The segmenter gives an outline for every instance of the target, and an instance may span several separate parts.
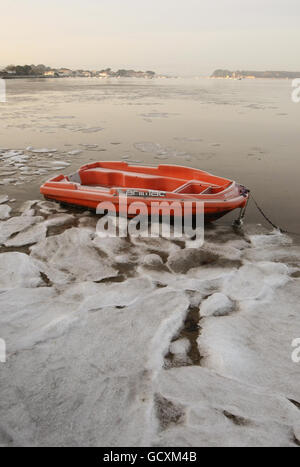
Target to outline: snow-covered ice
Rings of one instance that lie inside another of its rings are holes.
[[[6,203],[9,199],[10,198],[6,195],[0,195],[0,204],[2,204]]]
[[[24,216],[20,215],[22,216],[13,217],[5,221],[0,222],[0,245],[4,243],[13,235],[23,231],[42,220],[44,218],[37,216]]]
[[[33,260],[28,255],[17,252],[12,252],[8,253],[2,253],[0,256],[1,259],[0,264],[0,292],[9,289],[20,287],[35,287],[41,284],[42,280],[41,281],[40,273]]]
[[[41,148],[27,147],[26,150],[35,153],[52,153],[57,152],[57,150],[56,148],[52,149],[45,148]]]
[[[29,228],[24,231],[18,233],[14,236],[6,241],[5,244],[6,247],[20,247],[34,244],[46,238],[47,230],[47,226],[46,222],[44,222],[29,227]]]
[[[6,403],[6,408],[1,414],[2,427],[11,437],[13,445],[86,445],[91,446],[150,445],[153,431],[152,419],[152,380],[161,362],[163,352],[171,335],[181,324],[188,303],[183,294],[168,290],[158,290],[145,296],[124,309],[109,307],[95,311],[77,313],[78,299],[71,304],[68,296],[67,307],[63,297],[52,297],[49,292],[37,297],[33,295],[30,303],[20,304],[18,321],[22,324],[10,339],[12,348],[23,342],[24,351],[19,350],[15,356],[11,356],[14,372],[8,367],[2,368],[2,396]],[[23,381],[22,392],[28,403],[16,406],[14,401],[19,398],[18,382]],[[2,331],[10,335],[12,322],[1,325]],[[17,416],[18,424],[13,426],[11,422]],[[32,336],[31,344],[26,336]],[[65,430],[66,422],[71,429]],[[31,364],[27,361],[29,352]],[[114,293],[118,295],[118,285]],[[45,399],[45,391],[50,395]],[[35,423],[37,416],[40,423]],[[48,301],[42,300],[48,296]]]
[[[182,413],[179,423],[172,415],[175,411],[170,410],[165,415],[164,424],[166,428],[159,431],[153,441],[155,446],[187,447],[198,446],[202,447],[235,446],[296,446],[294,438],[294,428],[299,421],[299,410],[281,394],[275,390],[267,390],[259,386],[244,384],[238,380],[229,378],[207,368],[196,366],[181,367],[162,372],[157,383],[157,391],[175,407],[179,407]]]
[[[39,243],[31,248],[31,256],[45,264],[45,271],[51,281],[55,283],[64,283],[72,281],[100,281],[106,278],[111,278],[118,275],[118,270],[109,264],[105,257],[100,257],[93,245],[90,231],[84,229],[72,228],[59,235],[49,237]]]
[[[201,316],[205,317],[210,316],[224,316],[229,314],[233,311],[235,307],[234,302],[225,295],[221,293],[215,293],[208,298],[202,303],[201,310]]]
[[[67,153],[70,155],[79,155],[82,151],[78,149],[76,150],[77,149],[73,150],[72,150]]]
[[[18,215],[0,222],[0,335],[7,343],[7,364],[1,366],[0,445],[16,446],[297,446],[300,438],[300,375],[298,366],[291,360],[292,340],[300,336],[299,289],[300,249],[291,239],[278,233],[236,236],[229,227],[217,227],[208,231],[204,245],[200,247],[187,238],[179,242],[163,238],[101,238],[96,235],[97,218],[89,213],[68,213],[56,203],[36,200],[24,203]]]
[[[56,171],[63,170],[70,165],[74,156],[80,154],[80,149],[68,152],[62,151],[55,148],[36,148],[29,146],[24,149],[9,149],[0,151],[0,186],[6,186],[13,185],[17,186],[31,183],[36,180],[42,175],[50,175]]]
[[[0,220],[4,220],[9,218],[10,216],[11,210],[12,210],[10,206],[3,204],[1,205],[0,206]]]
[[[59,166],[59,168],[61,168],[68,167],[70,164],[64,161],[60,161],[56,160],[57,161],[53,161],[52,164],[54,166]]]

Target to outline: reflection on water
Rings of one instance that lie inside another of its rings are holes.
[[[259,80],[252,81],[196,80],[130,80],[64,79],[28,80],[11,80],[7,82],[7,102],[0,105],[0,194],[6,193],[20,200],[38,198],[40,182],[58,172],[71,172],[84,163],[97,160],[125,160],[129,162],[162,163],[172,163],[197,167],[238,181],[252,189],[258,199],[275,223],[293,230],[300,230],[299,213],[299,172],[298,151],[300,139],[299,124],[300,105],[294,104],[291,99],[291,81]],[[248,216],[249,221],[262,222],[260,215],[250,206]]]

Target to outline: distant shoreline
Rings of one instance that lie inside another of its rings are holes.
[[[70,76],[66,77],[60,76],[43,76],[45,75],[37,76],[30,76],[26,75],[20,76],[12,76],[0,75],[0,79],[9,80],[31,79],[32,80],[40,79],[44,80],[55,79],[53,80],[62,79],[86,79],[95,78],[99,80],[103,80],[112,79],[116,80],[123,79],[135,79],[139,80],[144,79],[150,81],[154,79],[177,79],[179,78],[184,79],[188,79],[197,80],[201,79],[224,80],[265,80],[263,81],[269,80],[278,81],[283,80],[287,80],[287,81],[299,78],[300,80],[300,72],[295,78],[293,77],[242,77],[242,78],[207,76],[196,77],[174,76],[163,77],[159,76],[155,76],[154,78],[140,77],[98,77]]]
[[[242,70],[238,70],[234,71],[222,69],[219,69],[214,71],[210,78],[213,79],[233,79],[237,80],[248,79],[291,79],[291,80],[295,79],[300,78],[300,72],[278,71],[264,71]]]
[[[19,76],[2,75],[0,72],[0,78],[3,79],[7,80],[16,79],[45,79],[49,78],[49,77],[41,75],[42,76],[30,76],[26,75],[22,76],[23,75]]]
[[[7,79],[38,78],[56,78],[77,77],[88,78],[92,77],[103,78],[145,78],[149,79],[158,78],[168,78],[168,76],[160,74],[157,74],[153,71],[149,70],[145,71],[129,69],[121,69],[114,71],[110,68],[99,70],[88,70],[80,69],[74,70],[67,68],[51,68],[41,64],[39,65],[10,65],[0,71],[0,77]]]
[[[55,76],[30,76],[26,75],[20,76],[5,76],[0,74],[0,79],[8,80],[29,79],[34,79],[32,80],[38,79],[47,80],[51,79],[55,80],[66,79],[88,79],[92,78],[100,80],[113,79],[117,80],[122,79],[135,79],[139,80],[144,79],[148,81],[150,81],[154,79],[177,79],[177,76],[173,77],[174,76],[166,77],[156,76],[152,78],[144,77],[133,77],[135,76],[129,77],[100,77],[94,76],[90,77],[80,76],[70,76],[66,77],[60,76],[59,77]]]

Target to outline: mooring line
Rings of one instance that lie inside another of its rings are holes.
[[[249,196],[252,198],[255,205],[259,211],[265,219],[270,225],[281,233],[300,236],[300,233],[298,232],[291,232],[287,230],[281,228],[273,223],[263,210],[259,205],[252,194],[252,192]]]

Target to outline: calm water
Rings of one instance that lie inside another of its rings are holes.
[[[91,79],[29,80],[11,80],[7,82],[7,103],[0,103],[0,148],[20,150],[29,156],[29,163],[32,155],[26,148],[30,146],[37,148],[56,148],[57,152],[33,157],[34,167],[44,170],[49,161],[67,161],[71,165],[60,172],[70,173],[84,163],[99,160],[126,160],[155,164],[168,162],[200,168],[236,180],[250,188],[255,196],[275,223],[292,230],[300,231],[299,208],[300,188],[299,175],[300,119],[300,104],[294,104],[291,100],[291,81],[248,80],[238,81],[210,80],[107,80]],[[39,198],[39,184],[55,173],[39,173],[31,171],[28,176],[22,177],[22,183],[10,182],[0,186],[0,194],[7,193],[19,200]],[[264,221],[251,204],[248,214],[248,221],[257,223]],[[0,165],[0,181],[9,175],[10,166],[2,161]],[[67,153],[78,149],[82,153],[73,155]],[[232,220],[229,216],[220,222],[228,223]]]

